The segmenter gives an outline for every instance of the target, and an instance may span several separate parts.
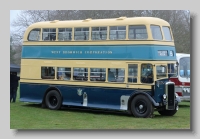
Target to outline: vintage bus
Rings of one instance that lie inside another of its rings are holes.
[[[167,65],[176,65],[176,52],[171,28],[169,23],[162,19],[151,17],[135,17],[133,18],[123,17],[108,19],[90,19],[81,20],[61,21],[55,20],[35,23],[29,26],[25,32],[23,42],[21,64],[20,97],[20,101],[25,102],[38,103],[52,110],[57,110],[64,106],[74,106],[112,110],[123,111],[131,114],[136,117],[152,117],[154,111],[158,111],[162,115],[172,116],[178,111],[178,104],[180,101],[175,93],[175,87],[174,83],[169,81],[168,76],[168,72]]]
[[[172,76],[170,77],[170,81],[174,82],[175,84],[175,91],[178,95],[180,97],[181,101],[190,101],[190,54],[182,53],[176,53],[177,60],[177,64],[175,68],[175,70],[177,74],[176,76]]]

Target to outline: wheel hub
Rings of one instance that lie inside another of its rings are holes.
[[[143,109],[144,106],[143,105],[139,105],[139,108],[140,110]]]
[[[57,99],[55,97],[51,97],[50,100],[50,102],[52,106],[56,106],[57,104]]]
[[[138,113],[141,114],[145,113],[147,109],[146,104],[146,103],[142,101],[139,101],[137,102],[135,107]]]

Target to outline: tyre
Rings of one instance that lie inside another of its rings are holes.
[[[61,108],[62,100],[62,99],[59,93],[55,90],[52,90],[48,92],[45,98],[45,103],[48,108],[52,110],[57,110]]]
[[[146,96],[142,95],[138,95],[132,99],[131,106],[131,111],[134,116],[137,117],[143,118],[152,117],[154,110],[154,108],[151,102]]]
[[[161,111],[158,111],[159,114],[165,116],[172,116],[176,114],[177,110],[176,109],[174,110],[167,110],[165,109]]]

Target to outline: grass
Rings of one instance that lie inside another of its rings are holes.
[[[155,116],[152,118],[136,118],[130,115],[125,113],[112,111],[108,111],[85,109],[74,108],[64,107],[61,110],[57,111],[41,108],[41,105],[28,103],[19,102],[19,96],[18,94],[16,103],[10,103],[10,129],[102,129],[160,129],[190,129],[190,102],[182,102],[180,103],[178,112],[173,116],[167,117],[169,116],[162,116],[157,113],[159,112],[154,112]]]

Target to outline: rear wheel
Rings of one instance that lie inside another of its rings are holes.
[[[134,97],[131,103],[131,110],[132,114],[136,117],[146,118],[148,117],[152,117],[154,110],[154,108],[151,102],[146,96],[142,95],[136,95],[138,96]]]
[[[57,110],[61,108],[62,100],[60,95],[56,90],[52,90],[48,92],[45,98],[45,103],[48,108],[52,110]]]

